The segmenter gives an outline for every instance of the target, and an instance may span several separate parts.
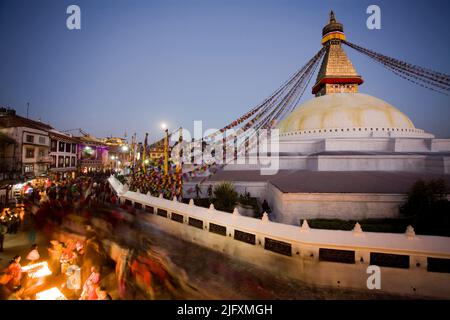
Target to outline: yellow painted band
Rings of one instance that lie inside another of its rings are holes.
[[[320,43],[324,44],[329,41],[333,39],[346,40],[345,34],[336,32],[334,32],[326,35],[322,38],[322,42]]]

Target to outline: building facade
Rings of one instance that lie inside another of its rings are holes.
[[[69,176],[73,176],[77,170],[78,166],[77,149],[80,142],[79,140],[67,134],[62,133],[52,129],[49,133],[50,139],[50,156],[52,160],[50,168],[50,172],[58,176],[66,177]]]
[[[77,148],[77,154],[79,163],[79,167],[82,172],[102,171],[107,169],[109,161],[108,150],[108,146],[100,140],[90,135],[87,135],[76,138],[80,141]]]
[[[131,149],[127,142],[125,138],[113,137],[102,139],[102,141],[108,148],[108,159],[107,168],[113,170],[118,170],[131,165]]]
[[[34,177],[41,176],[46,174],[52,161],[49,155],[50,144],[50,140],[48,132],[52,127],[39,121],[32,120],[16,115],[15,111],[10,109],[2,108],[0,111],[0,132],[16,142],[4,149],[5,168],[9,171],[18,172],[21,177]]]

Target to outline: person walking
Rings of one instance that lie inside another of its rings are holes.
[[[26,259],[30,262],[27,264],[32,264],[37,262],[40,258],[40,255],[38,251],[38,247],[37,244],[33,244],[31,248],[31,251],[27,254]]]
[[[270,207],[267,201],[266,200],[265,198],[261,206],[263,211],[263,212],[270,213],[271,211]]]
[[[83,286],[83,289],[81,295],[80,300],[95,300],[97,299],[97,295],[96,290],[100,281],[100,274],[97,267],[94,265],[91,269],[91,273],[90,275]]]
[[[213,196],[213,186],[210,184],[207,191],[209,199],[211,200]]]
[[[0,252],[3,252],[4,250],[4,242],[5,234],[6,236],[8,230],[6,226],[2,223],[0,223]]]
[[[6,283],[6,287],[12,291],[16,291],[20,289],[22,276],[22,269],[20,263],[21,257],[17,254],[10,262],[8,266],[4,271],[5,274],[9,277],[9,281]]]

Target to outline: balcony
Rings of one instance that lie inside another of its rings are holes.
[[[37,163],[52,163],[53,161],[52,157],[50,156],[38,156],[36,160]]]

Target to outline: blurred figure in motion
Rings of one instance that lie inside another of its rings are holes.
[[[17,291],[21,286],[22,272],[20,263],[21,257],[17,254],[10,262],[8,266],[3,272],[4,272],[6,276],[4,282],[5,282],[5,286],[11,291]]]
[[[8,231],[6,226],[1,222],[0,223],[0,252],[3,252],[4,250],[3,246],[4,242],[4,238]]]
[[[80,300],[97,300],[97,288],[100,281],[100,274],[97,266],[93,266],[91,269],[91,274],[83,286],[83,290],[81,294]]]
[[[81,282],[81,270],[79,266],[77,265],[72,265],[70,266],[69,266],[66,272],[67,280],[66,285],[67,289],[73,290],[72,291],[72,296],[77,298],[80,296]]]
[[[107,292],[105,287],[101,286],[99,286],[98,288],[97,286],[96,292],[97,296],[97,300],[112,300],[112,299],[108,292]]]
[[[50,247],[48,248],[49,258],[49,266],[52,272],[57,276],[60,272],[60,258],[62,254],[63,247],[61,243],[60,242],[56,240],[52,240],[51,242],[50,240]]]
[[[37,244],[33,244],[31,248],[31,251],[27,254],[26,259],[28,262],[28,264],[32,264],[37,262],[40,258],[40,255],[38,251],[38,247]]]
[[[142,260],[143,258],[139,255],[130,263],[130,270],[134,280],[135,280],[136,284],[141,291],[149,298],[153,300],[155,298],[155,294],[153,288],[152,275],[147,265]]]

